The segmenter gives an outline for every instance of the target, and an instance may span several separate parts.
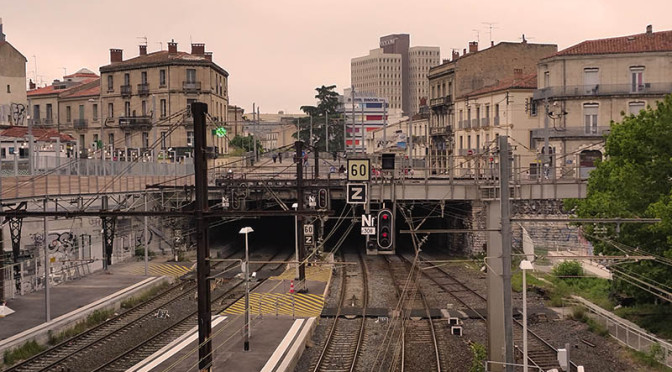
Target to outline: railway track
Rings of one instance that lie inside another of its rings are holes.
[[[357,256],[360,264],[359,268],[355,265],[341,265],[341,276],[340,291],[336,316],[330,328],[322,349],[315,365],[311,368],[314,372],[325,371],[356,371],[358,357],[365,337],[366,315],[366,309],[368,305],[368,268],[359,249]],[[355,304],[358,294],[362,310],[361,317],[354,320],[341,320],[342,310],[347,305],[345,301],[351,301],[351,305]],[[346,261],[346,257],[351,257],[351,255],[342,254],[342,261]]]
[[[400,324],[400,334],[401,344],[398,348],[399,352],[394,354],[394,361],[391,365],[390,370],[405,372],[424,371],[442,371],[442,366],[439,343],[436,334],[436,330],[425,298],[418,283],[418,273],[414,267],[409,265],[401,258],[397,256],[385,256],[397,290],[399,301],[397,308],[400,312],[399,318]]]
[[[466,308],[474,312],[485,322],[486,314],[482,313],[483,309],[487,309],[487,299],[479,293],[468,287],[445,269],[441,267],[431,266],[421,261],[419,266],[423,275],[439,287],[448,293]],[[540,368],[545,371],[553,368],[560,369],[557,359],[557,349],[555,348],[534,332],[530,331],[528,326],[528,359],[530,366]],[[522,334],[523,326],[522,322],[514,319],[514,338],[515,348],[517,352],[516,359],[522,363],[523,356],[522,351]],[[408,263],[412,262],[410,257],[405,256],[401,256]],[[572,370],[575,371],[577,366],[572,362]],[[424,261],[426,257],[421,257]]]

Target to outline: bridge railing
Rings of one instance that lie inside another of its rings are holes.
[[[186,162],[181,163],[130,161],[115,161],[95,159],[87,159],[47,156],[43,156],[35,160],[34,158],[33,175],[43,175],[47,174],[56,175],[99,176],[119,176],[123,175],[134,176],[142,175],[161,176],[169,175],[182,176],[193,174],[194,170],[193,164]],[[0,160],[0,177],[30,176],[30,163],[28,158]]]

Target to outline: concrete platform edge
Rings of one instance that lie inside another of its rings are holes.
[[[293,372],[302,354],[306,347],[306,343],[308,339],[312,338],[312,335],[316,327],[316,317],[311,317],[306,320],[303,325],[298,336],[291,345],[286,355],[283,359],[279,367],[274,372]]]
[[[43,323],[37,326],[17,334],[4,340],[0,341],[0,354],[7,350],[17,347],[30,340],[34,340],[42,344],[48,342],[49,330],[55,333],[61,331],[73,325],[77,322],[84,319],[92,313],[97,310],[113,307],[116,310],[120,308],[122,301],[139,293],[164,282],[170,282],[174,279],[166,275],[159,277],[151,277],[133,285],[116,292],[99,300],[54,319],[47,323]]]

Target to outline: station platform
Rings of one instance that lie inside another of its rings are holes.
[[[119,263],[110,266],[108,272],[98,271],[74,280],[63,282],[49,288],[51,321],[45,323],[45,292],[41,290],[7,300],[6,306],[15,312],[0,318],[0,352],[19,346],[30,339],[43,343],[47,341],[49,332],[59,332],[84,319],[96,310],[113,307],[117,310],[124,299],[137,295],[160,283],[173,280],[177,273],[188,270],[187,263],[155,262],[149,264],[149,276],[144,276],[144,262],[138,261]]]
[[[249,350],[244,352],[244,299],[240,300],[223,312],[213,316],[212,340],[213,358],[213,371],[258,371],[271,372],[292,371],[305,348],[305,344],[311,335],[324,306],[324,301],[331,277],[331,265],[306,267],[305,293],[290,293],[290,284],[297,270],[292,268],[277,276],[271,277],[250,293],[250,327]],[[180,339],[168,345],[129,370],[135,372],[197,370],[198,354],[197,329],[194,328]]]

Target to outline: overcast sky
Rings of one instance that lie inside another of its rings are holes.
[[[335,84],[339,93],[350,84],[350,58],[361,56],[377,47],[379,36],[394,33],[411,34],[411,45],[440,46],[442,58],[447,58],[452,48],[463,49],[480,34],[480,46],[490,45],[489,23],[495,22],[492,34],[493,41],[519,41],[523,33],[531,43],[555,43],[562,49],[584,40],[641,33],[651,23],[655,31],[672,30],[672,0],[654,0],[638,2],[618,0],[503,0],[474,2],[449,0],[328,1],[320,0],[213,0],[188,1],[153,0],[0,0],[0,11],[7,39],[28,58],[27,76],[34,78],[36,61],[38,81],[49,82],[64,75],[85,67],[97,72],[99,67],[109,63],[109,48],[124,49],[124,59],[137,56],[139,43],[147,38],[149,52],[155,51],[174,38],[180,51],[190,51],[190,42],[206,43],[206,50],[214,52],[214,61],[229,72],[229,102],[250,111],[254,101],[266,113],[284,112],[297,113],[300,106],[314,104],[314,87]]]

